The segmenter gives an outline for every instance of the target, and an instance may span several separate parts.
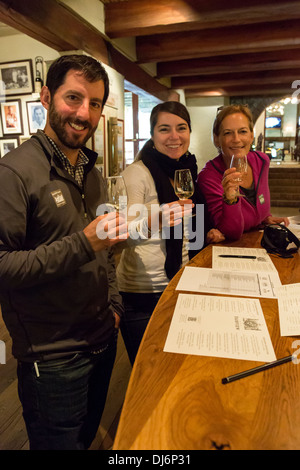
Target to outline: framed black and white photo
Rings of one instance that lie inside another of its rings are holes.
[[[29,131],[30,134],[34,134],[39,129],[44,129],[46,124],[46,119],[47,111],[39,101],[29,101],[26,103],[27,107],[27,112]]]
[[[0,63],[0,94],[5,96],[16,95],[30,94],[34,92],[33,80],[33,76],[32,59],[27,60],[3,63]]]
[[[18,138],[12,138],[10,139],[0,139],[0,157],[2,158],[4,155],[17,147],[18,147],[19,143]]]
[[[21,99],[15,100],[9,100],[0,103],[1,109],[1,114],[3,135],[18,134],[23,134],[23,130],[21,108]]]

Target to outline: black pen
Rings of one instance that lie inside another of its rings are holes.
[[[289,362],[291,362],[295,356],[291,355],[263,365],[254,368],[246,371],[242,372],[236,374],[222,379],[222,384],[226,384],[254,374],[263,371],[280,365]]]
[[[252,259],[256,259],[256,256],[244,255],[228,255],[224,254],[222,255],[218,255],[219,257],[224,258],[235,258]]]

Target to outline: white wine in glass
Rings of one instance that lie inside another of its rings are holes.
[[[174,189],[175,193],[180,200],[189,199],[194,193],[194,185],[191,173],[189,169],[180,169],[182,170],[177,170],[175,171],[174,182]]]
[[[125,208],[127,203],[127,192],[125,182],[123,176],[113,176],[111,177],[107,177],[106,180],[107,200],[106,205],[109,212],[115,211],[119,211]]]
[[[245,155],[237,156],[233,155],[231,161],[230,168],[235,167],[237,172],[241,173],[241,177],[236,180],[238,182],[242,182],[245,175],[246,176],[248,163],[247,162],[247,156]],[[236,196],[241,197],[245,197],[245,195],[240,193],[239,189],[239,185],[238,184],[237,189]]]

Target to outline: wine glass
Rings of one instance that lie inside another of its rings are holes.
[[[112,176],[106,178],[107,203],[106,204],[108,212],[118,211],[122,211],[127,205],[127,192],[125,182],[123,176]]]
[[[175,171],[174,184],[174,189],[175,193],[180,200],[188,199],[193,195],[194,191],[194,185],[193,180],[190,169],[181,169]]]
[[[247,171],[247,156],[245,155],[241,155],[237,156],[233,155],[231,161],[230,168],[234,167],[235,169],[236,167],[237,172],[241,173],[241,177],[237,178],[236,181],[238,182],[242,182],[245,175],[246,175]],[[236,196],[241,197],[245,197],[245,195],[240,193],[239,189],[239,185],[237,185]]]

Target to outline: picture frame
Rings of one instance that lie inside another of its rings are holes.
[[[124,120],[114,117],[110,117],[108,124],[109,144],[109,176],[119,175],[124,169],[125,159],[125,155],[124,148],[125,150],[124,131]]]
[[[41,103],[40,101],[27,101],[26,103],[27,111],[28,125],[29,133],[32,134],[36,133],[38,129],[44,129],[46,124],[47,111]]]
[[[17,137],[13,137],[15,138],[5,139],[0,139],[0,158],[2,158],[5,154],[18,147],[19,145],[19,141]]]
[[[102,174],[104,178],[106,175],[106,135],[105,131],[106,127],[105,121],[106,123],[105,115],[101,115],[97,128],[93,135],[92,142],[92,150],[96,152],[98,155],[95,166]]]
[[[32,59],[27,59],[27,60],[8,62],[4,63],[0,63],[0,95],[10,96],[17,95],[32,94],[34,90],[33,73]]]
[[[15,100],[9,100],[0,103],[3,136],[14,134],[14,135],[23,134],[23,128],[21,108],[21,102],[20,98]]]
[[[27,136],[20,136],[19,139],[19,145],[21,145],[25,142],[31,138]]]
[[[124,126],[124,120],[120,119],[117,120],[118,130],[118,160],[120,169],[122,172],[125,168],[125,145]]]

